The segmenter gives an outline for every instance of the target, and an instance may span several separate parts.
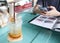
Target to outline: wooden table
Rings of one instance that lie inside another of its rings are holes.
[[[36,26],[29,23],[28,22],[35,17],[39,15],[37,15],[26,13],[20,13],[22,16],[23,23],[22,26],[23,39],[23,40],[16,42],[14,43],[60,43],[60,33],[46,29],[46,28]],[[0,43],[9,43],[7,39],[9,28],[5,27],[6,28],[0,29]]]

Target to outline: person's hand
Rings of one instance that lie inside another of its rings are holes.
[[[46,14],[45,11],[40,10],[40,9],[37,7],[41,5],[35,5],[33,12],[36,13],[41,14],[43,14],[41,15]]]
[[[48,7],[52,9],[51,10],[44,13],[47,13],[45,14],[43,15],[52,16],[60,16],[60,12],[56,10],[57,9],[53,6]]]

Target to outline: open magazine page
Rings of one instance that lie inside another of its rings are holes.
[[[55,24],[57,20],[55,17],[52,17],[40,15],[40,16],[37,17],[30,22],[32,24],[39,26],[45,27],[46,28],[53,29],[53,27]]]
[[[60,28],[60,20],[58,19],[54,27],[55,28]]]
[[[59,18],[58,16],[57,21],[54,27],[55,31],[59,31],[60,33],[60,16]]]

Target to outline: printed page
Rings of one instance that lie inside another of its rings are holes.
[[[59,17],[54,27],[54,29],[55,31],[60,32],[60,19]]]
[[[35,25],[40,26],[51,29],[53,29],[53,27],[55,24],[57,20],[55,17],[52,17],[40,15],[41,16],[36,17],[35,19],[30,22],[30,23]]]
[[[56,18],[58,19],[54,27],[55,28],[60,28],[60,17]]]

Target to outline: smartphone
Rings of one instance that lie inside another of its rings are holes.
[[[50,11],[51,9],[52,8],[42,7],[37,7],[42,11]]]

